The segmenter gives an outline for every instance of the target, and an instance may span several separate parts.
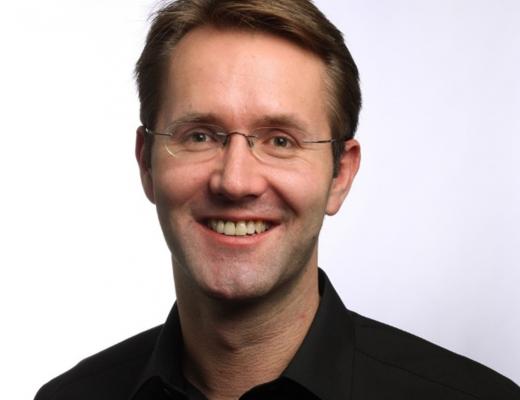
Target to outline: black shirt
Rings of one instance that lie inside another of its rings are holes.
[[[319,279],[321,300],[317,313],[301,346],[288,366],[277,380],[254,387],[242,396],[241,400],[266,399],[302,399],[325,400],[418,399],[422,400],[439,399],[457,400],[468,399],[520,399],[520,388],[511,381],[486,367],[400,330],[364,317],[346,309],[324,272],[320,270]],[[205,396],[183,378],[181,366],[182,339],[177,308],[174,306],[165,324],[140,334],[86,359],[67,372],[52,380],[40,389],[34,400],[139,400],[162,399],[205,400]]]

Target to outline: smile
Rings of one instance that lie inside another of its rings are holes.
[[[214,219],[210,219],[207,223],[208,227],[212,230],[218,233],[229,236],[243,236],[259,234],[264,232],[268,230],[271,226],[270,222],[260,221],[233,221]]]

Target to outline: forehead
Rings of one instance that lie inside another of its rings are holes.
[[[314,129],[324,129],[328,126],[326,118],[326,87],[325,82],[326,72],[325,65],[319,57],[283,38],[262,32],[243,30],[219,29],[211,27],[201,27],[189,32],[177,45],[171,54],[165,81],[162,105],[159,120],[173,119],[188,113],[212,113],[222,118],[224,123],[246,125],[256,118],[264,118],[270,115],[286,114],[295,116]]]

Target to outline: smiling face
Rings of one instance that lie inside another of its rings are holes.
[[[282,167],[256,157],[242,135],[232,135],[226,147],[212,158],[194,162],[168,154],[158,137],[154,145],[150,170],[145,166],[142,133],[140,130],[136,147],[144,188],[150,200],[156,204],[160,223],[172,255],[176,283],[180,282],[211,297],[232,300],[256,299],[287,288],[288,284],[315,277],[317,264],[317,240],[325,213],[333,214],[338,211],[357,169],[359,153],[356,141],[348,141],[338,177],[333,179],[331,144],[317,144],[296,159],[285,160]],[[206,123],[217,124],[230,131],[248,132],[265,124],[279,121],[305,130],[314,139],[330,139],[331,135],[327,117],[325,79],[325,65],[318,57],[283,39],[263,33],[202,27],[189,32],[174,49],[164,87],[163,100],[155,130],[162,133],[174,121],[195,118]]]

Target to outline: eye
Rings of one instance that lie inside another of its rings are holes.
[[[186,151],[189,152],[203,152],[214,149],[219,147],[220,142],[218,136],[219,128],[215,126],[195,123],[179,124],[174,131],[171,144],[172,150],[170,151],[177,153]]]
[[[197,131],[189,134],[188,138],[187,138],[189,141],[197,143],[206,142],[210,139],[207,133]]]
[[[291,147],[292,145],[288,137],[282,136],[275,136],[271,138],[271,142],[275,147],[286,148]]]
[[[293,157],[297,156],[301,148],[297,134],[292,129],[283,127],[265,127],[263,128],[258,128],[255,132],[257,139],[256,144],[259,154],[281,159]]]
[[[187,126],[180,129],[179,136],[178,140],[182,143],[187,146],[198,144],[210,143],[215,141],[215,134],[213,130],[209,127],[203,126]]]
[[[290,149],[295,150],[298,146],[298,142],[296,138],[286,129],[276,127],[278,128],[265,128],[261,134],[265,137],[264,138],[263,142],[274,150],[286,150]]]

